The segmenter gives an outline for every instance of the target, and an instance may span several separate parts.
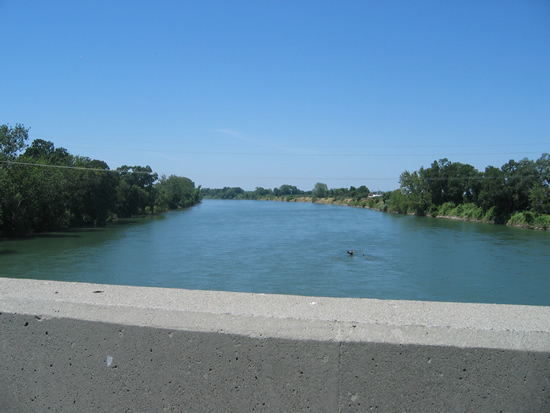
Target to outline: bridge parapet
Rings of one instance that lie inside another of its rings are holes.
[[[0,410],[5,411],[185,411],[366,411],[550,411],[550,307],[291,296],[137,287],[0,278],[0,341],[2,346],[0,386]]]

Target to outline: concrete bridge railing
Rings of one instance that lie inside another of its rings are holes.
[[[541,412],[550,411],[550,307],[307,297],[134,287],[0,278],[0,411],[13,412],[40,411],[145,411],[311,411],[322,412],[355,411],[468,412]]]

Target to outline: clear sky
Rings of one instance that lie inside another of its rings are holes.
[[[539,158],[543,152],[550,152],[550,0],[422,1],[207,0],[115,1],[0,0],[0,91],[0,125],[22,123],[30,129],[30,139],[46,139],[74,154],[106,161],[113,170],[122,165],[149,165],[160,174],[185,176],[204,187],[239,186],[247,190],[278,187],[286,183],[308,191],[319,181],[331,188],[367,185],[371,190],[392,190],[399,187],[398,177],[405,170],[413,171],[445,156],[451,161],[471,164],[482,171],[488,165],[500,167],[510,159]]]

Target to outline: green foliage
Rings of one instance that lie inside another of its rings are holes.
[[[471,219],[478,220],[482,220],[484,213],[483,209],[479,207],[473,203],[468,203],[464,204],[461,204],[459,210],[460,215],[459,216]]]
[[[453,163],[445,158],[433,163],[429,169],[420,168],[419,177],[422,182],[421,189],[430,194],[431,202],[435,205],[440,205],[447,202],[453,202],[457,204],[464,202],[473,202],[477,197],[479,190],[479,173],[473,166],[459,163]]]
[[[537,185],[539,186],[533,187],[529,193],[529,201],[531,209],[537,212],[547,214],[550,212],[550,188],[542,185]]]
[[[479,207],[472,203],[468,203],[455,205],[454,202],[447,202],[437,208],[434,207],[434,211],[429,215],[436,216],[446,216],[463,218],[477,220],[483,220],[484,215],[484,211]]]
[[[201,197],[200,188],[195,189],[194,184],[190,179],[173,175],[172,175],[167,178],[163,175],[155,185],[156,195],[155,205],[165,210],[188,207],[193,205],[200,201]]]
[[[298,195],[304,194],[302,193],[304,192],[300,190],[295,186],[284,184],[286,185],[283,185],[279,188],[274,188],[272,193],[276,196]]]
[[[492,206],[494,207],[489,208],[485,213],[484,220],[490,222],[494,222],[497,218],[496,207]]]
[[[396,190],[391,193],[387,203],[387,211],[392,212],[403,214],[407,213],[409,207],[407,198],[405,193],[400,190]]]
[[[406,196],[400,203],[405,213],[409,212],[419,216],[425,215],[427,210],[432,206],[432,194],[428,186],[420,174],[416,171],[412,173],[406,171],[400,175],[401,190],[402,194]]]
[[[362,185],[357,189],[356,196],[363,198],[365,198],[369,196],[370,192],[369,188],[364,185]]]
[[[273,191],[270,189],[266,189],[262,187],[256,187],[254,193],[254,195],[256,199],[269,196],[273,194]]]
[[[216,199],[250,199],[249,194],[245,192],[242,188],[238,187],[225,187],[221,189],[202,188],[201,193],[205,198]]]
[[[0,161],[15,159],[18,154],[25,148],[29,129],[25,129],[23,125],[17,123],[15,127],[11,127],[8,125],[0,125]]]
[[[400,177],[400,190],[385,193],[382,198],[382,203],[378,209],[400,213],[412,213],[418,215],[443,216],[454,216],[468,219],[489,221],[497,223],[506,223],[512,215],[516,221],[521,218],[529,226],[547,228],[546,215],[550,209],[550,155],[545,153],[536,162],[525,158],[518,162],[511,160],[500,168],[488,166],[482,174],[470,165],[451,162],[445,159],[435,162],[428,168],[422,168],[415,172],[404,171]],[[516,211],[528,213],[515,216]]]
[[[545,230],[548,230],[550,227],[550,215],[544,214],[546,215],[540,215],[535,219],[535,223],[534,223],[536,227],[541,228]]]
[[[102,225],[109,221],[113,215],[124,216],[156,212],[165,208],[155,204],[157,191],[153,183],[158,179],[149,166],[121,166],[114,174],[105,162],[71,154],[65,148],[56,148],[52,142],[38,139],[27,147],[28,130],[21,125],[11,128],[3,124],[0,128],[0,189],[0,235],[9,236],[27,236],[35,232],[40,232],[67,229],[74,226],[91,225]],[[178,205],[187,206],[200,202],[200,193],[187,178],[174,177],[185,189],[185,196],[178,200]]]
[[[541,228],[547,230],[550,226],[550,215],[539,214],[535,212],[527,211],[521,211],[513,213],[508,222],[509,225],[520,226],[530,228]]]
[[[316,183],[312,191],[312,196],[314,196],[318,198],[325,198],[327,197],[329,192],[327,184],[318,182],[319,183]]]
[[[456,206],[454,202],[445,202],[445,203],[441,205],[438,209],[438,215],[441,216],[452,216],[452,214],[456,212],[455,211]]]

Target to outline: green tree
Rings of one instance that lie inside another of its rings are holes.
[[[409,207],[407,198],[403,191],[398,189],[391,192],[386,193],[384,196],[384,202],[388,205],[388,209],[390,212],[394,212],[402,214],[406,214]]]
[[[157,198],[154,204],[162,210],[170,209],[174,209],[191,206],[200,201],[200,188],[196,189],[193,182],[188,178],[171,175],[167,178],[163,175],[155,185],[157,192]]]
[[[509,213],[516,211],[524,211],[529,209],[530,203],[529,196],[531,191],[539,182],[539,174],[534,161],[525,158],[518,162],[511,160],[501,168],[504,174],[504,179],[505,183],[502,189],[504,193],[504,203],[498,207],[504,212]]]
[[[327,184],[318,182],[319,183],[316,183],[312,191],[312,196],[318,198],[325,198],[327,197],[329,192]]]
[[[116,213],[121,217],[129,217],[135,215],[145,214],[147,210],[153,210],[155,201],[153,187],[154,182],[158,179],[158,175],[152,172],[151,166],[130,166],[124,165],[116,169],[119,173],[119,179],[117,191]]]
[[[435,205],[439,206],[447,202],[452,202],[456,204],[464,202],[475,202],[479,193],[480,181],[480,174],[473,166],[466,164],[450,162],[446,157],[438,161],[434,161],[430,168],[420,168],[419,175],[424,183],[427,191],[431,193],[431,202]]]
[[[108,165],[103,161],[91,159],[87,157],[75,156],[73,165],[76,169],[71,170],[70,177],[67,187],[70,194],[70,208],[72,225],[102,225],[107,222],[114,207],[117,199],[117,194],[118,174],[111,171]]]
[[[9,125],[4,124],[0,126],[0,161],[13,160],[26,146],[26,142],[28,139],[28,132],[30,128],[24,128],[23,124],[18,124],[14,127],[10,127]]]
[[[406,207],[408,212],[412,212],[416,215],[425,215],[432,204],[432,194],[429,187],[416,170],[411,174],[408,170],[401,174],[400,179],[401,190],[402,194],[406,196]]]
[[[349,196],[349,189],[347,188],[331,188],[329,191],[328,196],[334,198],[339,198],[339,199]]]
[[[369,196],[370,192],[369,188],[368,188],[364,185],[363,185],[358,188],[357,188],[355,196],[357,199],[366,198]]]
[[[478,206],[481,206],[484,211],[487,211],[492,208],[495,208],[495,213],[499,215],[505,213],[507,208],[506,203],[506,197],[503,189],[505,185],[505,175],[502,170],[493,166],[487,166],[483,175],[483,179],[478,200]]]
[[[268,196],[272,194],[274,192],[270,189],[268,189],[261,187],[256,187],[254,191],[254,195],[256,199],[257,198]]]
[[[529,193],[529,198],[531,209],[536,212],[547,214],[550,210],[550,154],[545,153],[537,160],[535,164],[538,176],[538,179]]]
[[[298,195],[299,195],[303,192],[300,190],[295,186],[285,184],[278,188],[274,188],[272,193],[276,196]]]
[[[52,168],[51,165],[66,166],[71,166],[72,158],[64,148],[56,150],[53,143],[37,139],[25,152],[16,159],[18,164],[10,165],[6,172],[7,183],[2,201],[3,232],[9,235],[28,235],[33,232],[41,232],[70,227],[70,217],[68,209],[69,199],[74,196],[68,189],[68,169]]]
[[[7,215],[8,211],[8,205],[13,204],[18,204],[17,200],[13,199],[17,192],[14,186],[8,171],[8,161],[14,160],[21,151],[27,146],[28,134],[29,129],[24,127],[22,124],[18,124],[14,127],[4,124],[0,126],[0,232],[5,231],[4,224],[5,220],[10,221],[11,217]]]

